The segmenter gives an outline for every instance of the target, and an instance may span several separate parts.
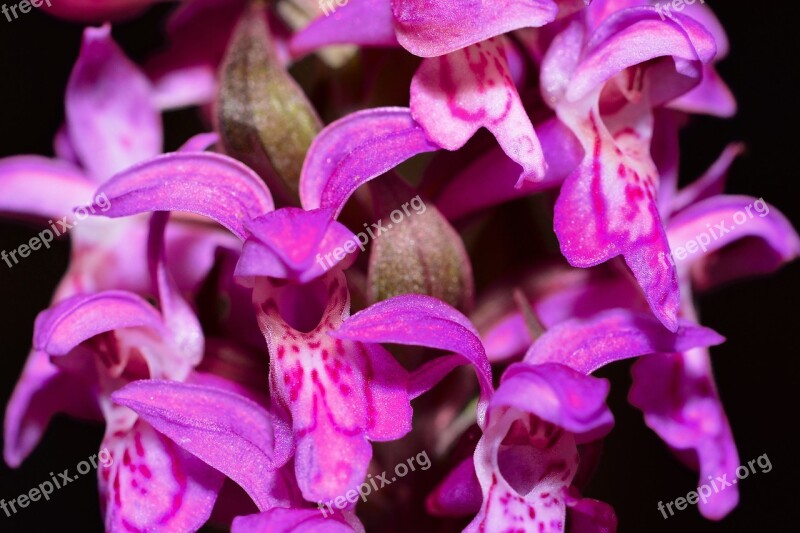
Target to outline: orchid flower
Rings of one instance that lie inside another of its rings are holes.
[[[329,272],[319,258],[354,236],[325,209],[307,211],[287,207],[274,211],[269,191],[251,170],[227,157],[208,153],[164,155],[120,173],[98,190],[109,197],[112,207],[103,215],[117,218],[148,211],[186,211],[205,215],[229,229],[245,242],[234,274],[253,289],[253,304],[270,353],[270,390],[276,408],[291,420],[295,442],[295,474],[304,498],[312,501],[329,500],[362,482],[372,453],[369,441],[397,440],[410,430],[411,414],[410,400],[429,388],[454,367],[468,361],[475,366],[484,399],[491,391],[491,372],[476,332],[464,316],[435,299],[422,296],[404,296],[381,302],[349,318],[349,293],[343,270],[351,261],[338,258]],[[459,354],[427,364],[410,375],[379,344],[387,342],[426,346]],[[165,395],[176,385],[164,384]],[[207,195],[214,195],[215,203],[206,202]]]
[[[91,208],[98,212],[110,208],[106,197],[92,195],[95,188],[114,173],[138,161],[156,155],[161,150],[162,138],[160,113],[154,104],[151,86],[144,75],[122,52],[112,40],[109,26],[85,29],[81,52],[71,74],[66,93],[66,126],[57,134],[55,147],[59,159],[49,159],[39,156],[15,156],[0,160],[0,211],[17,216],[30,216],[43,221],[51,237],[68,231],[73,244],[68,270],[57,289],[52,301],[57,302],[77,294],[90,294],[106,290],[125,290],[144,295],[150,294],[151,282],[144,256],[148,231],[146,219],[142,217],[112,222],[89,216]],[[83,418],[96,418],[95,410],[87,409],[85,399],[79,395],[60,402],[43,402],[42,398],[67,386],[59,371],[41,351],[32,350],[6,411],[4,455],[8,464],[17,467],[39,441],[56,407]],[[168,234],[170,262],[181,290],[195,290],[213,264],[215,250],[219,245],[236,246],[236,242],[224,233],[202,224],[181,222],[172,225]],[[208,136],[199,136],[187,143],[187,150],[202,150],[209,142]]]
[[[739,275],[771,272],[800,254],[800,240],[791,225],[777,209],[756,198],[721,195],[728,167],[742,148],[735,144],[727,148],[705,175],[681,191],[665,191],[667,234],[673,250],[694,239],[707,240],[706,248],[679,260],[672,255],[660,257],[662,261],[676,264],[682,284],[681,314],[688,320],[697,320],[697,313],[692,302],[692,284],[705,288],[713,278],[717,283]],[[584,361],[587,346],[602,345],[603,330],[617,336],[636,323],[628,320],[644,310],[645,302],[634,286],[623,276],[610,270],[583,272],[558,267],[536,273],[531,277],[538,285],[524,285],[527,308],[515,309],[511,302],[490,312],[483,312],[474,319],[481,329],[490,361],[501,361],[520,355],[535,339],[525,318],[526,309],[547,329],[524,358],[531,362],[555,361],[589,373],[607,360]],[[739,460],[732,434],[714,382],[708,346],[716,343],[710,330],[706,330],[707,343],[681,343],[635,350],[636,354],[653,353],[637,361],[633,367],[634,382],[629,397],[631,403],[644,411],[647,424],[659,434],[684,462],[699,472],[700,482],[709,477],[734,476]],[[699,504],[700,513],[711,519],[720,519],[734,508],[739,498],[736,486]],[[740,232],[730,233],[734,215],[742,222]],[[652,326],[648,338],[654,339],[665,334]],[[715,265],[726,265],[726,271],[712,271]],[[668,175],[666,183],[675,186],[675,176]],[[708,230],[720,225],[724,228],[711,235]],[[487,295],[486,302],[497,301],[498,295]],[[730,259],[719,260],[722,253]],[[664,120],[675,122],[668,115]]]
[[[491,532],[513,530],[548,532],[564,531],[566,521],[572,524],[570,531],[615,531],[617,519],[608,504],[582,497],[573,483],[579,470],[584,468],[578,446],[603,438],[613,426],[613,418],[604,401],[610,386],[606,380],[586,376],[560,364],[548,363],[536,365],[517,363],[506,369],[499,387],[490,400],[485,429],[475,451],[474,461],[468,460],[456,467],[428,498],[428,509],[438,515],[448,516],[478,513],[465,530]]]
[[[734,144],[728,147],[705,175],[683,189],[670,195],[671,201],[666,208],[667,234],[672,252],[662,260],[675,263],[681,280],[682,302],[681,309],[684,316],[693,319],[698,315],[692,301],[693,287],[703,288],[741,276],[771,272],[800,255],[800,237],[781,213],[762,199],[721,194],[729,166],[741,151],[741,145]],[[699,481],[726,476],[733,478],[740,463],[732,432],[715,384],[708,348],[698,347],[693,349],[641,359],[632,367],[633,381],[629,396],[630,402],[644,412],[646,422],[688,466],[699,471]],[[707,518],[718,520],[727,515],[738,503],[738,489],[735,485],[699,504],[699,510]],[[675,250],[683,250],[689,241],[697,244],[696,252],[684,258],[675,257]]]
[[[93,398],[107,424],[102,447],[108,449],[113,462],[111,466],[99,470],[98,475],[106,528],[111,531],[130,529],[161,531],[194,530],[207,521],[224,477],[174,444],[131,410],[112,401],[111,396],[114,391],[133,381],[148,378],[182,381],[194,378],[193,370],[203,355],[203,337],[199,322],[186,301],[181,298],[164,262],[163,234],[166,217],[160,213],[153,221],[150,244],[150,266],[159,299],[160,313],[140,296],[127,291],[111,290],[64,299],[37,317],[34,339],[34,350],[54,360],[62,388],[40,391],[48,397],[41,400],[54,405],[64,400],[58,392],[68,397]]]

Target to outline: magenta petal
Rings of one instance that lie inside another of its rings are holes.
[[[683,210],[670,221],[668,233],[673,259],[679,265],[690,265],[699,261],[708,269],[720,269],[720,279],[716,280],[707,273],[699,273],[700,283],[706,286],[711,283],[728,280],[739,275],[769,272],[800,255],[800,239],[791,224],[778,210],[761,199],[743,196],[723,195],[706,199]],[[732,264],[727,264],[733,259],[737,260]]]
[[[290,43],[290,50],[294,55],[301,56],[325,46],[336,44],[353,44],[363,47],[391,47],[398,46],[389,0],[349,0],[344,8],[339,8],[333,0],[329,3],[323,0],[319,4],[324,14],[316,19],[302,30],[294,34]]]
[[[161,316],[155,308],[138,295],[122,291],[106,291],[89,295],[78,295],[65,299],[39,314],[36,320],[34,335],[34,347],[52,356],[65,355],[81,343],[100,333],[133,327],[147,327],[161,333],[165,331]]]
[[[186,141],[178,150],[182,152],[189,152],[204,151],[211,147],[216,143],[219,142],[219,135],[215,132],[196,134]]]
[[[536,133],[549,160],[547,170],[541,182],[524,182],[521,188],[514,187],[519,178],[519,165],[506,155],[500,147],[493,147],[455,175],[434,197],[437,208],[451,221],[520,197],[558,186],[577,166],[583,157],[583,150],[573,133],[555,118],[536,125]]]
[[[533,414],[540,418],[574,434],[578,444],[592,441],[605,436],[613,427],[613,417],[605,403],[610,385],[607,380],[585,375],[567,366],[547,362],[532,364],[526,362],[512,364],[506,371],[497,390],[490,403],[490,410],[502,406],[515,407],[521,411]]]
[[[303,166],[300,185],[301,203],[306,210],[322,207],[333,208],[338,215],[351,194],[361,185],[391,169],[416,154],[438,150],[439,146],[430,142],[421,127],[412,119],[410,111],[406,108],[375,108],[352,113],[324,128],[314,140],[310,148]]]
[[[684,82],[666,83],[660,80],[664,86],[651,88],[651,97],[653,105],[673,99],[700,82],[701,74],[699,64],[711,62],[716,52],[716,46],[712,35],[701,25],[689,17],[680,14],[663,22],[652,8],[642,7],[623,11],[607,19],[591,34],[566,90],[566,99],[573,102],[582,99],[607,81],[627,68],[642,64],[659,57],[670,57],[675,59],[679,77],[691,70],[687,62],[696,62],[698,70]],[[554,55],[559,50],[550,50]]]
[[[643,290],[652,310],[669,329],[675,330],[679,302],[679,291],[676,268],[665,260],[669,246],[656,203],[655,195],[658,185],[657,169],[647,154],[651,134],[644,126],[640,132],[626,125],[626,115],[630,113],[642,124],[647,124],[646,110],[639,106],[620,114],[611,131],[601,121],[596,111],[590,111],[587,119],[574,115],[568,119],[579,131],[587,153],[582,165],[566,179],[555,206],[554,226],[562,252],[571,265],[584,268],[597,265],[621,254]]]
[[[0,160],[0,212],[18,215],[33,215],[56,220],[66,215],[70,215],[75,207],[91,204],[94,186],[79,170],[70,164],[37,156],[15,156]]]
[[[152,279],[156,288],[156,292],[164,323],[170,331],[175,350],[170,350],[169,356],[175,358],[177,363],[188,362],[193,366],[197,365],[203,357],[204,349],[204,338],[202,328],[198,318],[191,306],[183,297],[166,263],[166,256],[164,239],[169,213],[157,212],[151,216],[148,239],[148,265]]]
[[[281,504],[268,490],[268,478],[291,457],[293,449],[290,431],[279,419],[251,400],[220,389],[167,381],[147,380],[132,383],[111,395],[115,402],[130,408],[159,431],[172,439],[179,445],[235,481],[248,493],[262,510]]]
[[[517,185],[524,180],[539,181],[545,176],[546,167],[542,148],[510,75],[503,38],[497,38],[439,57],[424,60],[412,79],[410,105],[413,119],[421,125],[430,140],[448,150],[459,150],[482,126],[490,131],[508,156],[523,168]]]
[[[401,45],[412,53],[422,57],[432,57],[446,54],[487,39],[524,27],[537,27],[542,26],[554,20],[558,12],[557,4],[551,0],[496,0],[490,3],[484,2],[466,2],[459,0],[391,0],[398,38]]]
[[[234,519],[230,533],[262,533],[267,532],[276,533],[352,533],[356,530],[341,520],[341,513],[324,515],[320,509],[310,509],[276,508],[262,513],[238,517]]]
[[[469,457],[456,466],[426,499],[426,508],[429,513],[435,516],[462,516],[475,514],[481,509],[482,497],[481,487],[476,475],[473,458]]]
[[[712,346],[724,342],[724,338],[712,330],[681,319],[676,332],[667,331],[653,316],[621,309],[613,309],[586,320],[570,320],[553,327],[535,342],[525,356],[524,362],[536,365],[550,361],[566,365],[580,372],[588,374],[609,363],[623,359],[643,355],[684,351],[691,348]]]
[[[349,266],[356,259],[355,255],[347,254],[343,260],[337,259],[333,253],[336,248],[344,248],[345,243],[352,242],[353,251],[357,249],[355,236],[343,225],[333,220],[333,209],[319,209],[307,211],[292,207],[287,207],[267,214],[248,222],[246,227],[251,235],[244,244],[241,257],[236,267],[235,276],[262,276],[306,282],[316,278],[343,261],[343,267]]]
[[[382,346],[338,339],[330,336],[349,313],[349,293],[342,271],[334,271],[304,286],[272,282],[266,277],[257,278],[253,298],[257,304],[259,324],[266,338],[270,354],[270,389],[273,400],[290,413],[296,442],[295,467],[297,481],[304,497],[309,501],[330,500],[359,485],[367,474],[367,467],[372,454],[371,440],[385,441],[398,439],[410,431],[412,411],[409,400],[407,373]],[[323,306],[321,317],[314,319],[314,325],[297,323],[318,305]],[[287,319],[304,329],[299,330],[287,323]],[[292,309],[293,300],[300,306]]]
[[[203,215],[216,221],[244,240],[247,234],[244,227],[246,221],[273,210],[274,206],[271,194],[262,181],[252,170],[233,159],[222,155],[204,152],[181,152],[159,156],[122,172],[100,187],[98,193],[107,195],[111,207],[102,214],[113,218],[154,211],[186,211]]]
[[[702,71],[702,80],[699,85],[680,97],[670,102],[667,107],[689,113],[698,114],[702,113],[723,118],[729,118],[735,115],[737,110],[737,102],[730,89],[712,66],[704,65]]]
[[[690,463],[699,470],[699,486],[708,483],[709,475],[713,480],[726,475],[728,480],[736,479],[735,471],[740,463],[730,426],[717,392],[712,373],[710,360],[707,350],[692,350],[682,354],[668,354],[645,358],[638,361],[632,367],[633,383],[629,395],[629,402],[644,412],[646,423],[673,449],[689,459]],[[737,486],[733,485],[698,503],[700,512],[708,518],[716,520],[723,518],[735,507],[738,501]]]
[[[157,432],[147,423],[136,419],[131,412],[121,413],[122,408],[116,407],[115,419],[109,422],[98,459],[98,470],[97,474],[105,518],[106,531],[196,531],[208,520],[224,479],[222,475]]]
[[[493,389],[490,366],[478,334],[467,318],[459,312],[438,299],[421,295],[402,295],[377,303],[347,319],[332,335],[338,338],[354,340],[366,343],[393,343],[426,347],[450,351],[460,355],[474,366],[481,389],[482,405],[479,409],[479,421],[482,417],[485,404]]]
[[[112,39],[110,24],[99,28],[87,28],[84,33],[83,42],[80,55],[68,82],[65,107],[70,140],[83,165],[95,180],[102,182],[115,173],[133,164],[159,154],[162,149],[162,130],[160,113],[153,102],[151,86],[147,78],[123,53]]]
[[[43,352],[34,350],[30,354],[12,395],[7,405],[4,421],[4,457],[7,464],[13,468],[18,467],[38,443],[45,431],[49,422],[53,415],[63,412],[75,417],[101,421],[102,417],[89,376],[80,376],[68,374],[50,362],[49,356]]]

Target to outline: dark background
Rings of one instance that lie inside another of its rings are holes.
[[[708,522],[692,506],[666,521],[656,508],[658,501],[672,501],[697,487],[697,476],[678,464],[653,433],[644,426],[640,414],[626,404],[630,365],[620,363],[601,373],[615,382],[610,403],[618,424],[606,443],[605,456],[588,494],[613,504],[619,517],[621,531],[796,531],[798,456],[796,434],[800,365],[797,335],[800,330],[797,298],[800,293],[800,263],[795,262],[775,275],[741,282],[698,297],[703,323],[727,336],[728,342],[712,350],[719,387],[743,462],[767,453],[774,468],[770,473],[752,475],[740,483],[740,506],[721,523]],[[797,13],[785,3],[779,8],[747,2],[717,2],[708,2],[728,30],[733,52],[718,68],[738,98],[740,112],[732,121],[695,117],[682,136],[682,176],[698,176],[730,140],[744,140],[749,152],[734,165],[727,192],[765,198],[800,228],[796,163],[800,150],[797,146]],[[10,23],[0,16],[0,157],[17,154],[52,154],[52,137],[63,119],[63,96],[66,82],[79,48],[81,27],[31,12]],[[35,315],[47,306],[54,287],[66,266],[69,243],[61,241],[48,250],[40,250],[12,269],[0,263],[0,404],[5,406],[28,353]],[[0,497],[9,500],[50,478],[48,473],[70,468],[96,452],[102,435],[101,428],[59,417],[54,420],[43,440],[20,470],[13,471],[0,463]],[[7,519],[0,511],[0,531],[48,531],[58,526],[85,531],[101,530],[95,478],[88,475],[55,492],[48,503],[36,502]],[[159,45],[163,18],[170,8],[161,6],[136,21],[115,27],[114,36],[131,58],[139,61]],[[14,248],[39,232],[23,222],[0,222],[0,250]],[[167,148],[175,148],[183,137],[181,129],[194,120],[184,112],[166,116]]]

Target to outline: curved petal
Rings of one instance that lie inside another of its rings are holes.
[[[83,380],[91,380],[88,376],[68,374],[50,362],[50,358],[45,352],[34,350],[29,354],[27,362],[6,407],[4,422],[4,459],[11,468],[17,468],[38,443],[45,431],[53,415],[64,412],[74,417],[98,421],[102,419],[93,388]]]
[[[309,150],[303,166],[300,185],[300,192],[303,209],[333,208],[338,215],[350,195],[362,184],[384,173],[414,155],[439,149],[438,145],[431,143],[420,126],[412,119],[410,111],[405,108],[375,108],[352,113],[324,128],[314,140]]]
[[[711,362],[707,350],[698,349],[679,354],[667,354],[644,358],[636,362],[632,368],[633,383],[629,395],[630,403],[643,411],[647,425],[657,433],[670,447],[682,454],[688,454],[689,461],[699,472],[699,485],[707,484],[707,479],[716,480],[726,475],[728,479],[736,479],[735,471],[740,462],[730,426],[717,392],[712,373]],[[701,514],[710,519],[719,520],[728,514],[738,503],[738,490],[735,484],[702,499],[698,504]]]
[[[14,156],[0,160],[0,212],[16,215],[32,215],[45,218],[57,219],[72,212],[75,207],[90,204],[94,186],[77,168],[67,163],[38,156]]]
[[[356,243],[355,236],[343,225],[333,220],[333,209],[319,209],[307,211],[299,208],[287,207],[267,214],[248,222],[246,228],[251,235],[244,244],[242,254],[236,266],[235,276],[266,276],[282,279],[288,279],[304,283],[318,277],[344,260],[343,267],[349,266],[356,257],[349,254],[339,259],[334,251],[338,250],[340,256],[345,243]]]
[[[713,66],[704,65],[702,71],[702,78],[701,83],[685,94],[670,102],[667,107],[688,113],[701,114],[707,114],[722,118],[729,118],[735,115],[737,110],[737,103],[735,97],[730,89]]]
[[[743,196],[724,195],[712,197],[690,206],[676,215],[668,226],[668,235],[672,252],[670,260],[683,267],[695,264],[693,272],[703,287],[744,275],[769,272],[800,255],[800,238],[788,220],[776,209],[761,199]]]
[[[190,138],[180,147],[178,151],[185,152],[191,152],[204,151],[210,148],[219,141],[219,135],[215,132],[208,132],[195,135]]]
[[[164,323],[171,333],[176,353],[170,355],[174,356],[179,364],[184,361],[195,367],[203,357],[204,349],[204,338],[202,329],[199,319],[190,305],[182,296],[177,285],[166,264],[165,240],[165,230],[170,213],[158,212],[151,216],[147,246],[148,264],[151,279],[153,280]]]
[[[498,0],[492,3],[482,2],[466,2],[459,0],[391,0],[398,40],[401,45],[412,53],[422,57],[440,56],[520,28],[529,27],[539,27],[555,20],[559,8],[553,0]]]
[[[527,361],[511,365],[503,375],[501,383],[490,402],[490,409],[494,410],[499,407],[513,407],[521,411],[530,413],[575,435],[577,444],[593,441],[609,433],[613,425],[613,417],[605,402],[610,386],[607,380],[585,375],[567,366],[546,362],[532,364]]]
[[[204,152],[181,152],[162,155],[123,171],[101,186],[97,193],[106,195],[111,205],[101,214],[113,218],[154,211],[186,211],[206,216],[216,221],[244,240],[247,235],[245,222],[274,209],[272,197],[262,180],[250,169],[233,159],[223,155]]]
[[[517,186],[521,186],[523,181],[540,181],[545,175],[546,166],[542,148],[510,75],[505,49],[506,43],[502,36],[488,41],[475,44],[447,55],[424,60],[412,79],[410,105],[412,116],[433,142],[449,150],[459,150],[483,126],[494,135],[506,154],[523,168]]]
[[[679,14],[663,22],[652,7],[625,9],[609,17],[592,33],[583,50],[581,59],[572,73],[565,90],[565,98],[569,101],[578,101],[627,68],[643,64],[658,57],[670,57],[676,60],[677,75],[684,75],[682,71],[690,67],[679,62],[709,63],[717,53],[713,36],[700,24],[687,16]],[[699,71],[688,77],[696,78],[685,87],[667,84],[663,87],[651,87],[651,99],[655,104],[674,98],[700,82],[701,75]],[[557,53],[556,49],[547,54]],[[678,93],[669,95],[674,91]]]
[[[99,28],[89,28],[85,30],[80,55],[70,77],[66,90],[65,107],[70,141],[81,162],[95,180],[102,182],[117,172],[133,164],[159,154],[162,149],[162,130],[160,113],[154,105],[151,86],[147,78],[123,53],[112,39],[110,24]]]
[[[436,298],[420,295],[401,295],[377,303],[347,319],[332,335],[338,338],[376,344],[387,343],[421,346],[455,352],[463,357],[474,366],[481,389],[481,400],[479,407],[478,420],[482,421],[487,401],[493,390],[491,372],[491,368],[477,332],[467,318],[459,312]]]
[[[43,351],[52,356],[62,356],[83,342],[98,334],[124,328],[139,327],[147,327],[159,332],[165,332],[161,315],[147,301],[135,294],[122,291],[105,291],[100,293],[87,295],[78,295],[65,299],[38,315],[34,330],[34,348]]]
[[[654,317],[621,309],[613,309],[586,320],[575,319],[564,322],[549,330],[535,342],[525,356],[524,362],[536,365],[548,362],[560,363],[583,373],[588,374],[612,362],[632,357],[657,353],[669,353],[687,350],[691,348],[712,346],[724,342],[724,338],[712,330],[681,319],[676,332],[667,331]]]
[[[116,413],[107,428],[99,458],[98,478],[107,531],[196,531],[208,520],[224,478],[220,473],[181,449],[146,423],[128,413]],[[109,456],[103,461],[103,451]],[[125,408],[115,407],[116,412]]]
[[[235,481],[248,493],[261,510],[289,504],[271,492],[268,481],[275,471],[289,460],[293,451],[292,439],[289,430],[282,421],[251,400],[221,389],[168,381],[142,380],[130,384],[111,395],[114,401],[135,411],[138,415],[189,452]]]
[[[323,14],[293,36],[290,43],[290,49],[293,55],[301,56],[326,46],[337,44],[353,44],[363,47],[394,47],[398,45],[393,22],[390,2],[386,0],[350,0],[340,10],[333,0],[329,2],[322,0],[319,5]]]

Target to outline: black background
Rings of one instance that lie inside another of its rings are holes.
[[[797,431],[800,364],[797,336],[800,329],[797,297],[800,293],[800,263],[795,262],[773,276],[740,282],[698,297],[703,323],[727,336],[728,342],[712,350],[718,383],[743,462],[768,453],[774,470],[750,476],[740,483],[740,506],[720,524],[704,520],[693,506],[666,521],[656,508],[657,502],[675,500],[697,486],[696,475],[678,464],[655,435],[643,425],[641,415],[626,404],[630,365],[619,364],[601,373],[615,382],[610,403],[618,422],[615,430],[607,440],[604,459],[588,494],[613,504],[619,517],[621,531],[796,531],[798,455]],[[727,192],[762,197],[787,215],[796,227],[800,227],[796,163],[800,150],[797,144],[797,14],[785,4],[715,1],[710,3],[728,31],[733,52],[718,68],[737,96],[740,111],[732,121],[695,117],[682,136],[682,176],[697,176],[730,140],[744,140],[749,152],[734,165]],[[52,155],[52,136],[63,120],[63,96],[67,78],[79,50],[81,27],[32,12],[10,23],[0,16],[0,156],[30,153]],[[27,356],[35,314],[45,308],[67,261],[68,243],[64,240],[49,250],[41,250],[11,270],[0,263],[0,404],[5,405]],[[58,416],[43,440],[19,471],[0,465],[0,498],[12,499],[49,478],[48,472],[71,468],[97,451],[102,429]],[[55,492],[49,502],[35,502],[9,519],[0,512],[0,531],[48,531],[56,527],[89,531],[102,530],[95,479],[88,475]],[[161,42],[161,26],[169,8],[161,5],[135,21],[117,26],[113,35],[131,57],[139,62]],[[21,222],[0,222],[0,249],[12,249],[36,234],[34,227]],[[167,149],[174,149],[183,138],[182,127],[194,120],[184,112],[167,115]],[[393,520],[387,516],[385,530],[393,530]]]

